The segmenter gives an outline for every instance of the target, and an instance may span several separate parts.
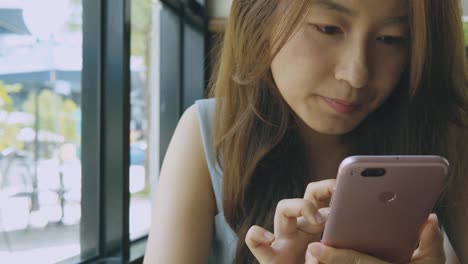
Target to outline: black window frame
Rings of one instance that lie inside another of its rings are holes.
[[[185,99],[187,97],[193,98],[194,96],[191,88],[186,85],[184,81],[189,73],[184,68],[184,61],[186,56],[184,53],[186,49],[185,32],[188,26],[202,34],[204,41],[204,59],[202,67],[206,69],[209,62],[207,58],[208,18],[207,8],[201,5],[195,0],[161,0],[165,8],[161,14],[161,36],[165,36],[161,39],[161,60],[160,58],[161,74],[160,86],[161,92],[161,104],[165,103],[160,110],[160,143],[159,164],[162,164],[163,159],[179,118],[183,113],[187,109],[188,105]],[[178,24],[178,33],[174,36],[165,35],[164,31],[168,26],[164,24],[173,22]],[[208,81],[208,75],[205,74],[205,88]],[[204,96],[205,92],[198,94],[200,98]],[[164,15],[168,18],[164,20]]]

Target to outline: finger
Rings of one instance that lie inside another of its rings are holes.
[[[320,243],[313,243],[309,245],[308,249],[311,253],[313,257],[321,263],[327,264],[329,263],[352,264],[388,264],[388,263],[371,256],[351,250],[339,249],[332,248],[327,246]]]
[[[445,259],[445,254],[443,246],[443,236],[442,232],[439,227],[438,223],[438,219],[436,214],[431,214],[428,219],[423,228],[420,236],[420,240],[419,247],[414,256],[416,258],[422,258],[441,259],[441,260]]]
[[[317,233],[321,231],[326,220],[311,201],[306,200],[302,199],[287,199],[279,202],[275,213],[274,222],[274,227],[275,235],[279,238],[287,237],[291,237],[296,235],[298,231],[297,218],[302,217],[311,225],[308,229],[308,232],[313,233]]]
[[[307,187],[304,195],[304,199],[312,201],[317,208],[328,207],[334,189],[336,185],[336,180],[334,179],[327,180],[316,182],[309,183]]]
[[[309,250],[306,251],[305,264],[319,264],[318,260],[312,256],[312,255]]]
[[[248,231],[246,235],[245,241],[248,247],[257,260],[261,263],[269,263],[274,258],[275,252],[273,248],[271,247],[271,243],[275,240],[275,236],[270,232],[263,228],[259,226],[252,226]]]
[[[301,217],[297,218],[297,228],[303,232],[313,235],[320,235],[322,232],[324,228],[326,222],[330,213],[330,208],[328,207],[324,207],[326,208],[322,208],[318,209],[318,211],[324,219],[324,223],[320,224],[316,223],[317,224],[312,224],[303,217]]]

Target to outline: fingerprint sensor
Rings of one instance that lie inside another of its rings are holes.
[[[394,193],[389,191],[388,192],[384,192],[379,195],[379,200],[384,203],[391,203],[395,201],[397,197],[398,196]]]

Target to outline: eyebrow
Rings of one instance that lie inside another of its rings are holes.
[[[394,24],[405,23],[409,22],[409,17],[408,15],[404,15],[402,16],[398,16],[389,18],[384,21],[384,24]]]
[[[348,7],[342,5],[331,0],[310,0],[310,5],[317,5],[322,7],[328,10],[335,11],[353,17],[357,15],[357,12],[348,8]],[[408,15],[404,15],[400,16],[397,16],[389,18],[384,21],[384,24],[394,24],[405,23],[409,21],[409,19]]]
[[[356,12],[342,5],[337,3],[330,0],[311,0],[310,3],[312,5],[317,5],[329,10],[336,11],[340,13],[343,13],[350,16],[355,16],[357,15]]]

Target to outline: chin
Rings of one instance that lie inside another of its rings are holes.
[[[339,136],[344,135],[352,131],[356,127],[351,127],[353,128],[329,128],[317,129],[313,129],[320,133],[326,135],[335,136]]]
[[[308,123],[307,125],[312,129],[317,132],[321,134],[335,136],[339,136],[344,135],[354,130],[359,124],[360,123],[352,123],[354,124],[349,123],[345,124],[341,123],[330,124],[318,123],[314,122],[312,123]]]

